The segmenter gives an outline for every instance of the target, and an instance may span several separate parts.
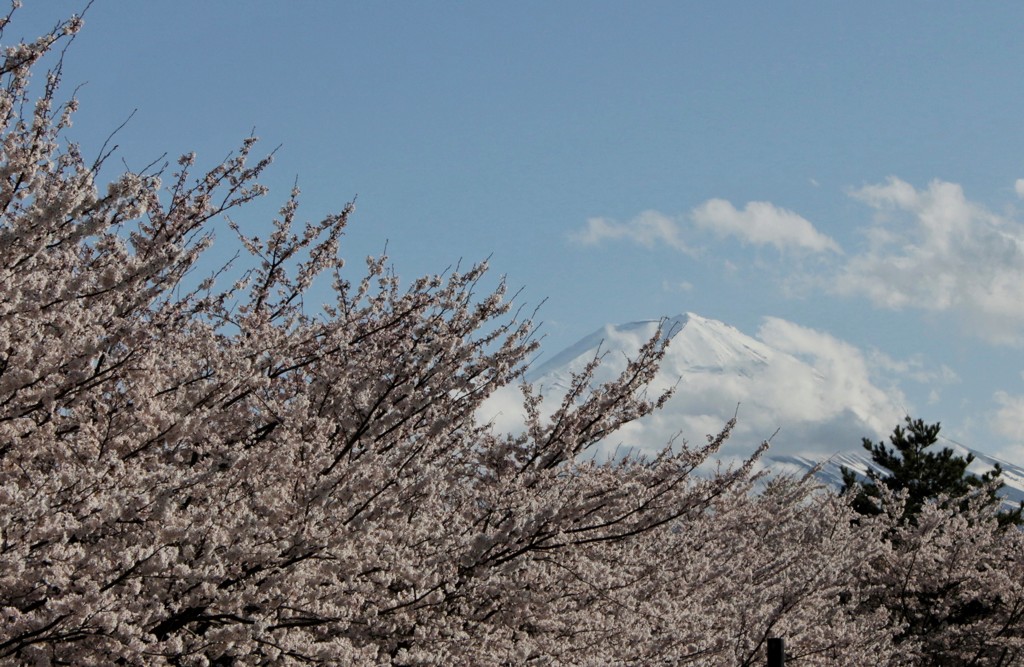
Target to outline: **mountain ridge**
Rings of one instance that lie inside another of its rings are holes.
[[[575,373],[580,371],[597,356],[603,357],[594,378],[594,384],[613,380],[643,345],[659,332],[670,341],[662,365],[651,387],[655,392],[674,386],[677,392],[661,411],[626,426],[601,450],[606,454],[614,450],[655,451],[681,433],[686,440],[695,441],[717,431],[738,409],[740,422],[721,458],[737,461],[778,429],[778,433],[761,464],[772,471],[801,474],[820,466],[817,476],[831,486],[841,485],[843,466],[864,475],[868,469],[880,470],[860,446],[861,438],[884,439],[905,415],[900,398],[855,375],[843,378],[843,359],[823,359],[786,341],[780,333],[800,334],[806,330],[773,317],[769,322],[779,330],[756,339],[725,323],[689,312],[674,317],[604,325],[527,372],[526,380],[540,389],[546,400],[563,395]],[[974,455],[971,472],[981,474],[998,463],[1004,471],[1004,498],[1015,503],[1024,500],[1024,467],[947,440],[959,456]]]

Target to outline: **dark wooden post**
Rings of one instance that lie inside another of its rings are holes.
[[[784,667],[785,663],[785,651],[783,638],[769,638],[767,641],[767,663],[768,667]]]

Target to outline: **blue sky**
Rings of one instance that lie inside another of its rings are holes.
[[[66,61],[65,84],[80,88],[81,109],[71,134],[91,156],[111,131],[138,109],[116,140],[129,168],[195,150],[201,165],[213,165],[254,129],[267,151],[281,145],[267,179],[272,195],[236,218],[242,225],[264,226],[297,178],[303,193],[303,213],[313,219],[359,197],[343,251],[353,267],[386,247],[404,279],[490,256],[492,267],[531,305],[541,301],[545,352],[552,354],[602,325],[693,311],[749,332],[817,332],[789,342],[809,357],[823,358],[822,341],[843,341],[838,348],[870,371],[866,380],[918,417],[943,422],[945,434],[969,446],[1024,463],[1024,195],[1023,48],[1024,6],[1016,3],[888,2],[263,2],[96,0]],[[83,2],[29,2],[7,37],[31,36]]]

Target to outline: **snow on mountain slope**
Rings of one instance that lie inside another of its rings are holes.
[[[690,441],[701,441],[708,433],[717,433],[738,408],[739,422],[729,454],[741,457],[778,430],[772,449],[786,454],[828,454],[860,443],[860,437],[886,433],[900,420],[902,397],[870,384],[860,359],[829,359],[821,350],[779,349],[721,322],[689,313],[664,321],[662,332],[671,339],[653,390],[676,386],[675,394],[664,410],[621,430],[620,441],[605,443],[611,448],[621,445],[654,452],[677,434]],[[529,372],[526,378],[554,402],[566,390],[572,373],[579,371],[598,354],[604,360],[595,377],[597,383],[615,378],[644,343],[657,333],[659,320],[603,327]]]
[[[610,378],[624,368],[626,358],[635,354],[644,343],[654,336],[661,323],[664,334],[671,339],[669,352],[662,367],[663,373],[678,371],[723,373],[732,372],[749,375],[755,367],[767,364],[775,354],[772,349],[723,323],[688,313],[665,321],[652,320],[632,323],[619,326],[608,325],[584,338],[529,373],[528,381],[554,380],[557,384],[566,380],[569,372],[579,372],[599,351],[608,353],[601,372],[603,378]]]
[[[839,488],[843,485],[842,470],[845,467],[865,476],[869,469],[882,474],[886,471],[873,462],[866,450],[854,451],[838,452],[827,459],[785,455],[770,455],[766,457],[767,466],[774,471],[803,474],[818,465],[822,465],[816,477],[831,487]],[[959,445],[940,442],[939,447],[951,447],[957,456],[966,457],[969,453],[976,458],[967,469],[974,474],[981,475],[993,469],[994,465],[998,463],[1002,470],[1001,478],[1004,484],[999,494],[1004,500],[1004,508],[1014,510],[1024,499],[1024,467],[1005,461]]]
[[[884,439],[903,418],[905,401],[897,389],[880,386],[857,349],[836,339],[776,318],[767,318],[755,339],[722,322],[689,313],[662,321],[662,335],[670,338],[667,353],[651,389],[656,391],[675,385],[675,394],[662,411],[624,427],[609,441],[602,444],[598,457],[627,449],[648,452],[658,451],[675,436],[697,443],[715,432],[738,410],[739,424],[719,458],[727,462],[744,459],[763,440],[772,436],[771,446],[762,463],[773,470],[801,473],[822,461],[821,479],[840,485],[842,466],[864,473],[873,464],[861,446],[861,438]],[[558,403],[574,374],[599,354],[603,360],[594,378],[597,383],[615,379],[643,344],[658,332],[659,320],[605,326],[527,372],[527,380],[542,391],[551,410]],[[513,390],[496,397],[488,412],[501,428],[514,428],[519,397]],[[1001,461],[1008,499],[1024,500],[1024,468]],[[998,461],[989,456],[972,451],[977,459],[971,469],[981,473]],[[956,445],[961,454],[969,451]]]

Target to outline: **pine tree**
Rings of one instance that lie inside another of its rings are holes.
[[[854,507],[860,514],[873,515],[881,513],[879,487],[883,485],[893,492],[906,491],[907,495],[903,516],[905,520],[913,521],[925,503],[943,497],[946,504],[963,504],[967,498],[981,490],[988,495],[988,504],[995,508],[1002,502],[996,491],[1003,485],[1000,479],[1003,470],[997,463],[992,470],[978,476],[967,471],[974,459],[974,455],[959,456],[950,447],[934,450],[941,427],[941,423],[927,424],[922,420],[906,416],[906,428],[898,424],[889,438],[890,445],[865,438],[861,441],[864,448],[870,452],[872,460],[888,472],[885,476],[869,470],[866,480],[847,468],[843,468],[844,492],[855,489]],[[1012,511],[1004,510],[998,513],[1000,524],[1022,524],[1021,508]]]

